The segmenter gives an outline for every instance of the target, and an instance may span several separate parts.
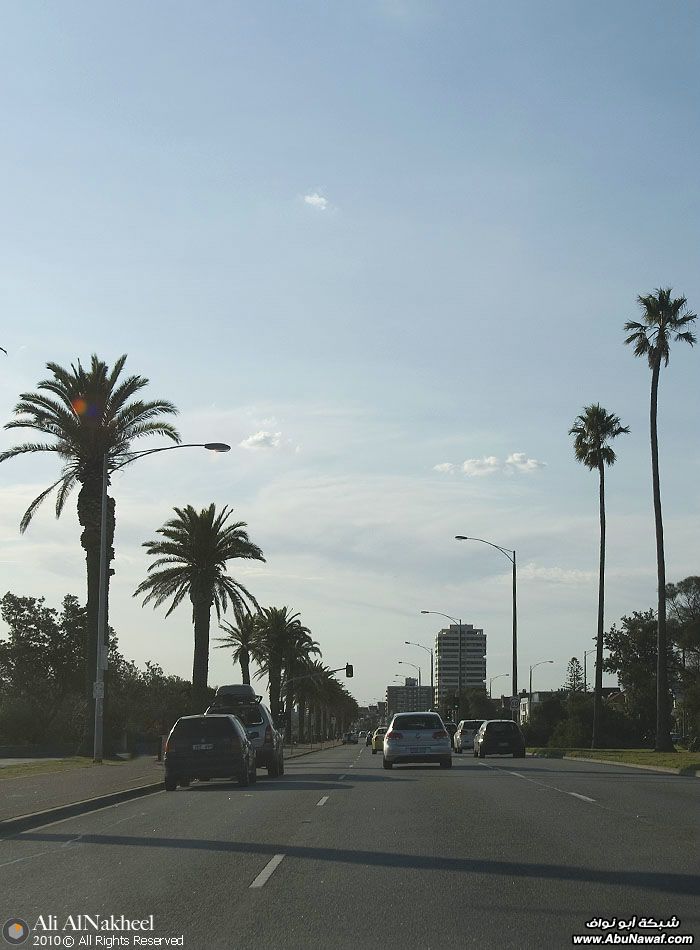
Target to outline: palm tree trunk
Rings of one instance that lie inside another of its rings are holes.
[[[194,638],[194,646],[192,686],[193,713],[204,712],[207,700],[209,646],[211,597],[206,595],[193,602]]]
[[[603,640],[604,622],[604,590],[606,534],[605,495],[604,466],[600,460],[599,468],[600,539],[599,579],[598,602],[598,617],[596,651],[596,660],[594,694],[593,723],[591,749],[599,747],[602,705]]]
[[[241,669],[242,683],[250,686],[250,654],[248,650],[241,648],[239,654],[239,662]]]
[[[268,664],[268,674],[270,701],[270,708],[275,725],[279,728],[280,718],[280,702],[281,680],[281,670],[274,661],[270,660]],[[289,736],[285,737],[288,741]]]
[[[662,358],[657,354],[652,371],[650,410],[650,428],[653,488],[657,559],[658,606],[657,619],[657,700],[655,750],[663,752],[675,751],[670,734],[668,692],[665,561],[662,512],[661,505],[658,450],[657,413],[659,378]]]
[[[299,743],[303,743],[305,740],[305,727],[306,705],[304,700],[299,699],[298,704],[298,734]]]

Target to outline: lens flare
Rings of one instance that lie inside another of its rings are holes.
[[[77,415],[81,416],[85,414],[88,408],[88,403],[83,397],[79,396],[72,400],[71,404],[74,411]]]

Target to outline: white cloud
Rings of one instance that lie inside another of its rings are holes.
[[[328,207],[328,200],[317,192],[313,192],[304,196],[304,202],[309,205],[321,211],[325,211]]]
[[[516,471],[526,473],[540,469],[546,466],[546,463],[540,461],[532,458],[528,458],[525,453],[518,452],[516,453],[511,453],[505,461],[506,471]]]
[[[278,432],[274,433],[269,431],[261,430],[245,439],[239,443],[240,447],[248,450],[267,449],[271,449],[280,448],[282,433]]]
[[[490,475],[502,469],[498,458],[494,456],[490,456],[479,459],[475,458],[465,460],[462,466],[463,473],[469,477]]]
[[[590,585],[597,579],[597,572],[574,569],[565,569],[558,567],[546,567],[537,565],[532,561],[517,569],[520,579],[538,580],[558,584]]]
[[[432,469],[442,474],[454,474],[455,470],[455,465],[449,462],[446,462],[435,465]]]

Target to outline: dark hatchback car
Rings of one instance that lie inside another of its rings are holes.
[[[489,720],[482,724],[474,739],[474,757],[483,758],[487,755],[506,755],[510,754],[514,757],[525,757],[525,740],[518,724],[510,720]]]
[[[213,778],[223,778],[236,779],[240,785],[247,786],[256,782],[256,754],[255,749],[240,721],[232,715],[199,715],[180,718],[173,727],[167,739],[164,759],[165,773],[165,790],[174,791],[178,785],[187,786],[192,779],[207,781]]]

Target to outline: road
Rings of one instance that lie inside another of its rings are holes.
[[[354,948],[377,944],[382,948],[507,947],[570,947],[572,934],[593,934],[584,924],[592,918],[679,918],[677,933],[693,934],[700,942],[700,780],[587,762],[455,756],[451,771],[425,765],[382,770],[380,757],[364,746],[344,746],[291,761],[283,778],[271,781],[262,770],[257,786],[245,789],[223,782],[198,784],[49,825],[0,842],[0,923],[13,914],[33,923],[39,915],[111,914],[142,918],[155,914],[154,935],[183,935],[188,948]]]

